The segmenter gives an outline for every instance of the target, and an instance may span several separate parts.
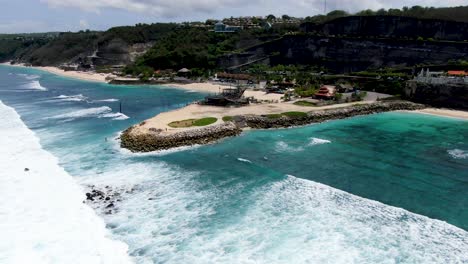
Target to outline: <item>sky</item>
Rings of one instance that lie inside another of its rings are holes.
[[[87,29],[96,30],[105,30],[113,26],[132,25],[139,23],[201,21],[208,19],[218,19],[234,16],[265,16],[269,14],[280,15],[286,14],[297,17],[313,16],[324,12],[324,0],[0,0],[1,11],[0,22],[0,33],[18,33],[64,31],[75,31]],[[468,5],[468,0],[327,0],[327,12],[337,9],[353,12],[365,9],[396,8],[415,5],[441,7],[439,6],[455,6]]]

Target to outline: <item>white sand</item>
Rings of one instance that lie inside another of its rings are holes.
[[[274,114],[292,111],[296,111],[305,112],[314,111],[344,107],[356,104],[366,104],[371,102],[361,102],[341,104],[318,107],[297,106],[292,103],[294,102],[283,102],[281,103],[259,104],[252,104],[248,106],[227,108],[223,107],[209,106],[194,104],[178,109],[171,111],[162,113],[152,118],[145,121],[144,125],[140,126],[133,130],[136,133],[147,133],[149,128],[161,129],[166,133],[172,133],[184,130],[189,130],[194,128],[173,128],[168,126],[170,122],[190,119],[197,119],[205,117],[214,117],[218,118],[218,121],[212,125],[223,123],[222,117],[227,116],[246,115],[253,114],[257,115],[270,114]]]
[[[4,65],[26,68],[31,68],[40,70],[44,71],[61,76],[78,79],[83,80],[98,82],[107,83],[106,78],[106,77],[110,76],[114,76],[112,74],[108,74],[92,72],[74,71],[65,71],[56,67],[47,66],[47,67],[25,66],[21,64],[10,65],[9,63],[1,63]]]
[[[468,120],[468,111],[453,110],[449,109],[441,108],[427,108],[425,109],[413,111],[415,112],[425,114],[435,115],[445,117],[457,118],[462,119]]]

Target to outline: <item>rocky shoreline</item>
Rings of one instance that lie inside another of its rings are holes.
[[[283,116],[275,118],[265,115],[245,115],[233,117],[233,120],[222,124],[193,129],[167,134],[160,130],[152,129],[145,133],[138,133],[134,131],[139,125],[132,126],[123,132],[121,136],[121,147],[128,149],[133,152],[148,152],[161,150],[165,150],[177,147],[211,143],[223,138],[235,136],[239,135],[244,128],[260,129],[281,128],[304,125],[332,120],[348,118],[354,116],[402,110],[419,110],[425,108],[425,105],[404,101],[390,101],[388,102],[378,102],[370,104],[361,104],[341,108],[307,112],[306,116],[290,117]]]

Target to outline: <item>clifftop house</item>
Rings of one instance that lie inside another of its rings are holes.
[[[220,21],[221,22],[217,22],[214,26],[214,31],[217,33],[232,33],[237,32],[243,29],[243,27],[241,26],[230,26],[225,24]]]

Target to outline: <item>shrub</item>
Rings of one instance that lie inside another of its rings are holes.
[[[313,107],[317,106],[317,104],[313,102],[305,101],[298,101],[294,103],[294,105],[303,106],[309,107]]]
[[[291,118],[295,118],[306,117],[307,115],[307,113],[303,112],[297,112],[291,111],[293,112],[285,112],[281,114],[283,115]]]
[[[282,115],[280,114],[267,114],[266,117],[270,119],[274,119],[282,117]]]
[[[233,117],[231,116],[225,116],[221,119],[225,122],[228,122],[233,120]]]

